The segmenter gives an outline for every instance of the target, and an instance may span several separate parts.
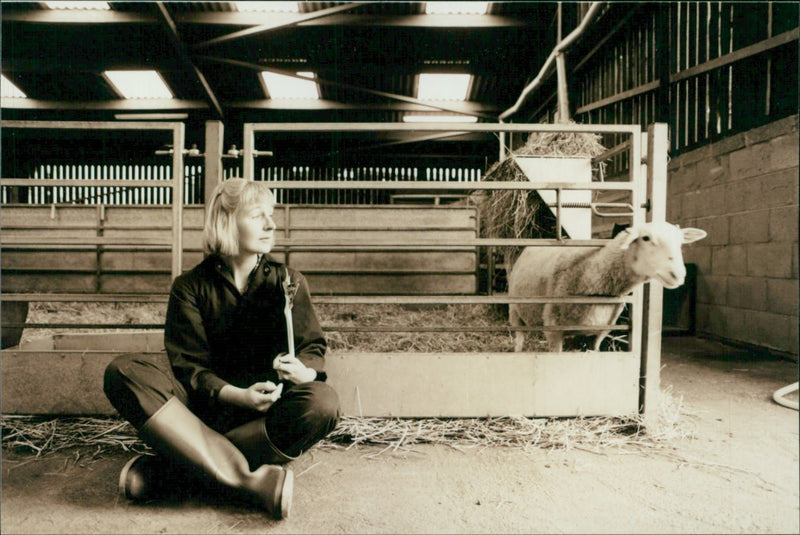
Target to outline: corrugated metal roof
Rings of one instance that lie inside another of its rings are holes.
[[[513,103],[528,80],[536,73],[553,46],[556,2],[514,2],[491,4],[488,16],[425,15],[423,2],[366,2],[342,11],[345,2],[303,2],[297,14],[240,13],[230,2],[165,2],[163,12],[155,2],[112,2],[112,11],[60,13],[44,9],[37,2],[3,3],[2,72],[35,102],[25,106],[4,106],[3,118],[109,120],[121,109],[140,111],[182,111],[189,115],[189,124],[200,125],[211,119],[223,120],[229,129],[239,130],[242,122],[321,122],[339,121],[400,122],[405,111],[425,108],[412,104],[417,76],[420,72],[462,72],[475,76],[467,102],[455,106],[492,121]],[[157,69],[177,96],[173,104],[122,103],[99,73],[110,68]],[[278,102],[266,98],[257,73],[266,68],[292,72],[311,69],[322,81],[320,102]]]

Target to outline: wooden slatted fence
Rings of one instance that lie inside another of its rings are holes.
[[[598,40],[589,39],[570,54],[568,61],[570,96],[575,121],[584,124],[639,124],[643,127],[654,122],[668,122],[670,134],[670,153],[675,155],[796,113],[798,102],[798,4],[794,2],[669,2],[665,3],[610,4]],[[627,173],[628,158],[617,156],[609,162],[609,176]],[[620,142],[619,134],[606,134],[603,144],[611,148]],[[556,104],[552,101],[542,113],[551,117]]]
[[[335,249],[291,247],[290,242],[312,238],[331,243],[399,242],[436,233],[437,239],[450,243],[477,238],[476,208],[464,206],[279,206],[275,213],[278,234],[274,257],[303,271],[317,294],[475,294],[477,286],[477,255],[475,246],[438,245],[378,248],[355,245]],[[171,211],[168,206],[86,206],[74,205],[42,206],[8,205],[2,209],[3,238],[1,263],[4,293],[59,293],[86,294],[87,300],[94,294],[166,294],[171,283],[170,260]],[[187,206],[184,210],[182,269],[189,269],[202,259],[203,206]],[[126,239],[137,245],[124,246]]]

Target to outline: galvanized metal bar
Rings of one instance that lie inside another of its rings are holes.
[[[336,226],[338,225],[312,226],[305,225],[301,226],[293,226],[285,225],[288,234],[288,230],[295,231],[351,231],[374,232],[382,232],[391,231],[402,232],[415,231],[420,232],[463,231],[472,231],[476,229],[472,226],[463,226],[439,227],[427,226],[423,228],[416,226],[377,226],[373,227],[359,226]],[[277,227],[276,230],[281,230],[282,227]],[[401,213],[398,217],[402,217]]]
[[[172,238],[149,238],[107,237],[90,236],[84,237],[62,237],[56,236],[52,237],[44,236],[3,236],[1,244],[4,249],[9,245],[117,245],[166,246],[171,246],[173,242]]]
[[[472,295],[442,295],[438,296],[426,295],[342,295],[338,296],[324,295],[312,295],[311,299],[314,304],[425,304],[437,305],[442,304],[465,305],[471,304],[550,303],[607,304],[633,303],[633,296],[613,297],[579,296],[563,297],[510,297],[504,294],[494,294],[490,296]],[[127,302],[166,303],[169,298],[168,294],[122,294],[82,293],[1,293],[0,301],[7,302],[23,301],[34,302]]]
[[[35,224],[22,226],[11,224],[3,224],[2,231],[17,230],[50,230],[54,229],[63,230],[93,230],[97,228],[96,225],[85,225],[69,224],[47,225]],[[172,227],[163,225],[153,226],[113,225],[115,226],[105,226],[105,230],[122,231],[170,231]],[[186,225],[183,230],[203,231],[203,227]],[[61,206],[57,204],[56,207],[72,207],[73,205],[66,204]]]
[[[663,287],[660,282],[654,281],[648,284],[644,291],[644,303],[643,312],[641,366],[642,371],[640,403],[645,417],[645,423],[655,423],[659,406],[662,328],[663,316]],[[655,222],[666,222],[667,177],[668,161],[668,125],[664,123],[657,123],[648,127],[647,196],[651,207],[647,220]]]
[[[359,189],[388,190],[419,190],[426,191],[445,190],[449,191],[476,190],[544,190],[553,189],[601,191],[605,190],[624,191],[632,191],[635,187],[632,182],[596,182],[586,183],[564,182],[517,182],[495,181],[465,182],[433,182],[371,181],[293,181],[263,181],[267,186],[273,189],[332,190]]]
[[[151,130],[168,131],[173,130],[177,125],[181,125],[184,123],[172,122],[138,121],[41,121],[16,120],[1,120],[0,127],[5,128],[27,128],[50,129],[91,130]]]
[[[321,325],[322,330],[328,332],[373,332],[377,333],[398,332],[413,332],[420,333],[425,332],[440,333],[447,332],[451,333],[464,332],[505,332],[513,330],[510,326],[461,326],[457,327],[437,326],[424,327],[420,326],[355,326]],[[156,329],[161,329],[165,326],[161,324],[98,323],[43,323],[7,322],[6,326],[10,328],[45,329],[60,329],[81,328],[104,329],[129,329],[133,330]],[[610,330],[628,331],[629,327],[625,325],[571,325],[567,326],[525,326],[512,328],[514,331],[537,332],[561,332],[574,331],[597,332]]]
[[[524,326],[520,327],[502,326],[461,326],[457,327],[435,326],[350,326],[322,325],[322,329],[326,331],[345,332],[508,332],[512,331],[537,332],[565,332],[574,331],[599,332],[611,330],[620,331],[627,331],[631,328],[626,325],[576,325],[554,326]]]
[[[15,302],[19,301],[36,302],[132,302],[155,303],[166,303],[169,298],[168,294],[114,294],[80,293],[2,293],[0,296],[0,301],[5,302]]]
[[[647,133],[642,133],[631,138],[631,149],[629,153],[629,171],[633,183],[637,185],[632,194],[634,208],[634,214],[632,222],[634,227],[645,222],[646,212],[642,207],[646,201],[646,177],[643,173],[644,169],[642,145],[647,146]],[[634,303],[629,305],[631,333],[629,348],[634,355],[642,356],[642,336],[644,289],[640,284],[633,292]],[[643,372],[640,365],[640,377]],[[641,403],[638,407],[641,411]]]
[[[65,230],[97,230],[97,224],[53,224],[49,225],[45,224],[39,224],[21,225],[9,224],[4,221],[2,227],[4,233],[11,230],[50,230],[54,229]],[[126,227],[126,228],[138,230],[164,230],[166,227]],[[73,206],[68,204],[64,205],[55,204],[50,206],[52,207]],[[113,227],[117,229],[124,227]]]
[[[557,241],[561,242],[563,239],[561,222],[562,220],[562,188],[556,188],[556,237]]]
[[[330,239],[302,238],[282,239],[277,237],[275,247],[310,248],[317,250],[333,250],[344,247],[369,248],[375,248],[390,247],[394,248],[429,247],[437,247],[449,246],[462,249],[469,247],[482,246],[514,246],[518,245],[529,246],[539,246],[564,245],[563,240],[551,239],[481,238],[439,238],[427,239],[423,238],[389,239],[377,239],[367,242],[362,238],[338,238]],[[584,240],[570,240],[570,246],[604,246],[608,241],[600,239]]]
[[[400,296],[396,295],[378,296],[369,295],[347,296],[312,295],[312,301],[316,304],[451,304],[455,305],[476,304],[535,304],[558,303],[581,304],[610,304],[633,303],[633,296],[611,297],[581,296],[553,297],[511,297],[506,294],[495,294],[490,296],[472,295],[443,295],[439,296],[423,295],[412,295]]]
[[[400,240],[376,240],[365,243],[364,239],[352,239],[342,238],[330,239],[296,238],[287,239],[277,238],[274,249],[291,248],[295,250],[310,249],[321,251],[345,248],[354,250],[395,249],[407,250],[413,248],[448,248],[458,250],[467,250],[472,247],[481,246],[538,246],[543,247],[565,243],[555,239],[450,238],[430,239],[419,238]],[[129,245],[156,246],[172,245],[172,239],[163,238],[90,237],[8,236],[4,236],[0,244],[5,250],[14,245],[14,249],[20,249],[26,246],[57,245],[61,246],[70,245],[74,246],[89,245]],[[570,240],[570,246],[593,247],[603,246],[608,241],[599,239],[585,240]]]
[[[347,122],[343,123],[245,123],[255,132],[267,131],[272,132],[406,132],[423,131],[434,132],[438,131],[479,132],[493,133],[498,132],[541,132],[614,133],[636,135],[640,134],[640,127],[636,125],[592,124],[567,124],[563,125],[538,123],[421,123],[372,123]]]
[[[451,276],[468,275],[475,276],[475,269],[424,269],[424,267],[420,267],[405,269],[349,269],[345,268],[333,269],[322,267],[324,268],[303,268],[302,273],[308,275],[340,275],[354,277],[375,275],[386,276],[434,276],[438,275]],[[463,249],[462,254],[475,252],[471,249]]]
[[[35,323],[13,322],[9,322],[3,326],[13,328],[40,329],[116,329],[129,329],[133,330],[160,329],[164,329],[164,324],[141,324],[119,323],[55,323],[43,322]]]
[[[15,186],[32,187],[36,186],[55,187],[131,187],[152,188],[173,187],[173,180],[161,180],[155,181],[124,179],[100,180],[84,179],[36,179],[14,178],[5,178],[0,180],[0,186]]]

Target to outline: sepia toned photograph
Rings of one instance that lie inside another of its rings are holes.
[[[799,288],[798,2],[621,2],[477,1],[237,2],[3,1],[0,95],[0,422],[0,532],[7,534],[282,534],[286,533],[489,534],[771,534],[800,533]]]

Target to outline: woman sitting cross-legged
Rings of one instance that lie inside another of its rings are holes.
[[[327,345],[311,302],[307,283],[300,273],[268,257],[274,243],[273,195],[262,183],[232,178],[217,186],[207,211],[204,235],[206,258],[190,271],[174,279],[168,303],[165,330],[165,354],[130,354],[117,357],[106,369],[103,389],[117,411],[137,429],[140,437],[158,454],[133,457],[120,473],[120,493],[132,500],[150,499],[184,484],[186,475],[210,488],[261,505],[277,518],[287,518],[292,503],[293,473],[284,467],[333,430],[339,418],[339,402],[335,392],[327,383],[323,367]],[[295,354],[290,354],[284,310],[287,298],[283,284],[288,276],[298,289],[291,304]]]

